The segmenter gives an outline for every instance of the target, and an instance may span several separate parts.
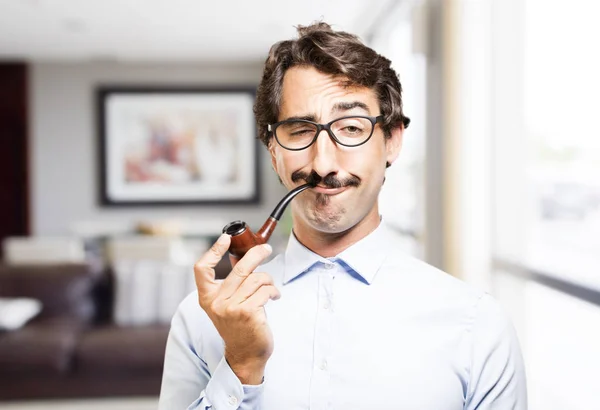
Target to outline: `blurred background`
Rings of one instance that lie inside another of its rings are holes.
[[[279,1],[103,0],[0,0],[0,231],[2,262],[0,269],[0,408],[155,409],[168,323],[180,300],[194,288],[191,266],[228,222],[241,218],[256,230],[286,192],[271,169],[266,150],[256,142],[251,106],[267,52],[274,42],[296,36],[294,26],[322,19],[337,28],[358,34],[366,44],[391,59],[404,87],[405,112],[412,119],[399,160],[390,169],[379,201],[384,220],[405,238],[404,250],[496,296],[517,328],[527,367],[530,410],[600,409],[597,389],[600,371],[600,139],[598,125],[600,6],[593,0],[381,0]],[[287,214],[271,240],[276,250],[283,250],[291,228]],[[225,264],[217,269],[220,276],[228,272]]]

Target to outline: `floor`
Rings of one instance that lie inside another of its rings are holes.
[[[113,410],[156,410],[158,406],[158,398],[128,398],[126,399],[106,399],[84,400],[52,401],[18,402],[4,403],[0,402],[0,409],[3,410],[104,410],[108,409]]]

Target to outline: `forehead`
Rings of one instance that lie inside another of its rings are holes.
[[[374,115],[379,113],[379,105],[375,91],[367,87],[359,86],[348,86],[343,83],[348,79],[342,76],[334,76],[320,72],[313,67],[298,66],[288,69],[284,75],[282,91],[282,98],[280,108],[280,118],[292,115],[304,115],[313,114],[317,117],[331,109],[334,104],[341,102],[361,101],[369,107],[370,114]]]

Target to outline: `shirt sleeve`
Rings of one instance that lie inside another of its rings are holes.
[[[464,410],[527,410],[527,397],[525,371],[519,343],[514,328],[495,300],[490,296],[486,294],[479,299],[473,324],[472,333],[471,359],[470,376]]]
[[[263,389],[263,384],[256,386],[242,385],[223,357],[212,375],[206,362],[198,353],[193,343],[190,325],[199,326],[199,323],[193,323],[193,318],[186,318],[186,303],[190,302],[186,299],[180,306],[172,321],[166,347],[163,375],[159,403],[159,410],[209,410],[256,410],[260,409]]]

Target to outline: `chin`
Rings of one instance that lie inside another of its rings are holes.
[[[305,210],[305,216],[309,226],[316,230],[324,233],[337,234],[345,232],[352,228],[356,224],[347,213],[347,208],[332,206],[326,208],[320,207]]]
[[[329,234],[341,234],[348,231],[358,224],[366,214],[359,211],[362,207],[345,197],[344,193],[337,195],[329,195],[319,194],[307,196],[292,204],[297,216],[302,220],[305,225],[316,231]]]

